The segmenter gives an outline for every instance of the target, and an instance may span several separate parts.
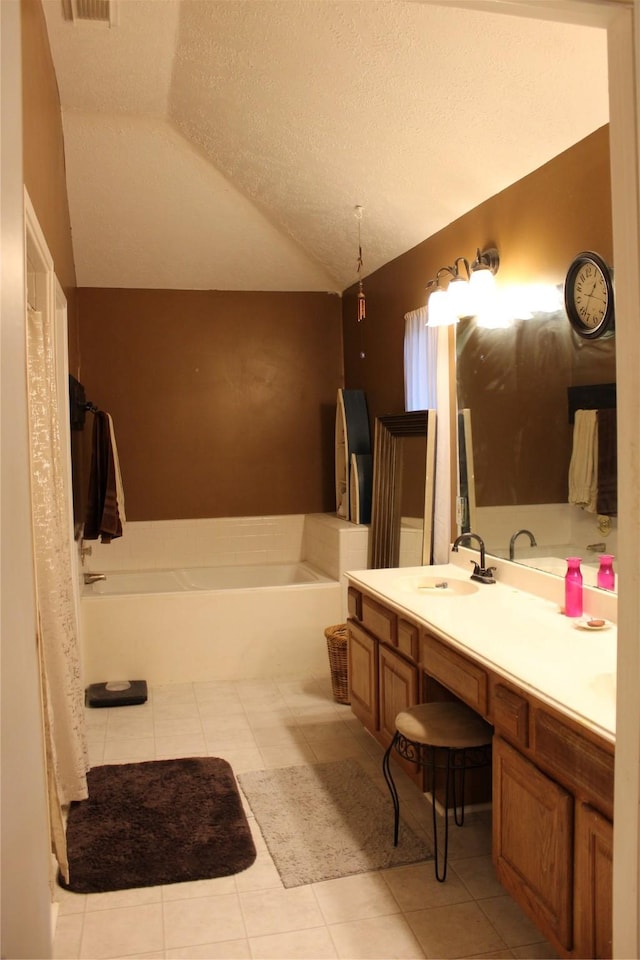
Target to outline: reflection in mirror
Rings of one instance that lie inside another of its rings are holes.
[[[460,534],[476,530],[476,509],[472,427],[471,422],[471,412],[467,407],[458,412],[458,451],[459,473],[459,494],[456,511],[457,521]]]
[[[435,410],[429,410],[379,417],[375,423],[372,509],[370,537],[370,568],[376,568],[423,565],[430,563],[432,554],[435,456]]]
[[[514,560],[560,573],[557,561],[571,555],[582,556],[586,583],[595,578],[599,553],[616,554],[616,517],[600,515],[569,503],[568,475],[573,446],[573,426],[569,412],[569,389],[578,386],[615,382],[615,338],[584,340],[574,333],[563,310],[554,313],[534,314],[530,320],[515,320],[511,326],[501,329],[481,328],[472,320],[461,320],[456,331],[456,366],[458,410],[465,413],[459,432],[467,443],[466,455],[459,435],[459,454],[469,463],[468,443],[471,436],[476,513],[473,529],[484,538],[488,553],[508,559],[510,539],[522,527],[532,531],[537,545],[532,547],[528,537],[519,537],[514,546]],[[460,477],[461,495],[469,477]]]

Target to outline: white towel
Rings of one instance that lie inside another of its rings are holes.
[[[598,461],[597,442],[597,410],[576,410],[575,417],[572,454],[569,467],[568,482],[569,493],[568,502],[582,507],[589,512],[596,513],[597,489],[597,465]]]
[[[123,529],[126,521],[125,512],[124,494],[118,454],[115,436],[113,421],[111,415],[107,414],[109,424],[110,436],[114,465],[117,504],[119,516]]]

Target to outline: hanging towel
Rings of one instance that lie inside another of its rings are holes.
[[[116,473],[108,415],[98,410],[94,415],[92,439],[92,452],[88,499],[83,538],[89,540],[100,538],[101,542],[108,543],[113,539],[122,536],[122,527],[118,507],[116,484]]]
[[[617,438],[616,409],[604,409],[597,412],[598,451],[597,470],[597,513],[607,516],[617,516]]]
[[[598,445],[597,414],[596,410],[576,410],[575,417],[572,454],[569,467],[568,484],[568,502],[581,507],[590,512],[596,512],[597,482],[597,449]]]
[[[117,504],[120,521],[123,527],[126,522],[124,492],[123,487],[118,453],[112,416],[107,414],[109,426],[109,433],[114,464]]]

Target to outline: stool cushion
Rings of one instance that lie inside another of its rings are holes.
[[[478,747],[491,743],[493,731],[492,727],[466,705],[458,702],[433,702],[435,703],[420,704],[402,711],[396,716],[395,723],[397,731],[407,739],[421,744],[458,749]]]

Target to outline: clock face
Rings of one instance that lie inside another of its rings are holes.
[[[587,328],[595,329],[603,322],[609,301],[609,297],[605,279],[600,269],[594,263],[586,262],[578,271],[575,277],[573,287],[573,297],[576,310],[580,319]]]
[[[574,258],[567,272],[565,283],[565,305],[568,318],[575,331],[583,338],[592,339],[613,334],[614,318],[613,288],[610,268],[598,254],[588,251]]]

